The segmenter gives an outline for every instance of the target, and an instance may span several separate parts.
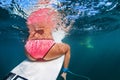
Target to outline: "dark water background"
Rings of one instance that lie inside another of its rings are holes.
[[[7,10],[5,10],[1,8],[0,9],[0,62],[1,60],[0,67],[0,80],[2,80],[3,77],[7,74],[8,74],[8,72],[18,64],[25,59],[24,50],[24,43],[22,42],[23,38],[22,40],[23,37],[25,40],[25,36],[27,36],[27,30],[25,26],[25,20],[19,16],[15,15],[10,15]],[[21,26],[22,31],[19,29],[11,26],[13,25],[13,24],[17,26]],[[26,29],[26,34],[24,34],[24,30]]]
[[[80,75],[84,75],[89,77],[92,80],[120,80],[120,4],[118,0],[118,5],[113,10],[109,11],[104,11],[104,10],[100,13],[93,16],[87,16],[81,17],[78,19],[76,19],[76,21],[74,25],[75,29],[71,30],[70,35],[65,38],[64,42],[68,43],[71,47],[71,58],[70,65],[69,67],[71,71]],[[26,39],[28,34],[27,29],[25,23],[26,20],[20,16],[19,15],[11,14],[6,10],[0,7],[0,62],[0,79],[2,80],[2,79],[6,74],[22,61],[27,58],[26,57],[24,53],[24,43]],[[68,74],[67,80],[72,80],[86,80],[85,79],[74,76],[75,75]],[[96,26],[91,29],[88,28],[92,28],[89,26]]]

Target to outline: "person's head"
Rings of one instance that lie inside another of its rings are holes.
[[[35,25],[41,27],[54,27],[52,28],[56,27],[57,21],[58,12],[49,8],[43,8],[41,9],[40,9],[34,12],[29,16],[27,20],[27,24],[28,26]]]

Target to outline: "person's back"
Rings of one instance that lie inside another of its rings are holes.
[[[28,39],[30,40],[35,39],[53,39],[52,34],[52,29],[47,27],[34,27],[33,25],[34,29],[31,29],[32,30],[28,33],[30,34]],[[30,28],[28,29],[30,30]]]

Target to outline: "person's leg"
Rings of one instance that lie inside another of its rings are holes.
[[[50,60],[60,57],[60,56],[65,55],[64,64],[64,68],[68,68],[69,63],[70,59],[70,49],[69,45],[61,43],[56,43],[47,54],[44,58],[46,60]],[[65,80],[66,80],[66,75],[68,74],[63,72],[61,75],[64,79]]]
[[[67,68],[69,64],[70,58],[70,49],[69,45],[62,43],[56,43],[50,50],[44,58],[44,60],[50,60],[55,59],[63,55],[65,55],[64,64],[64,68]]]

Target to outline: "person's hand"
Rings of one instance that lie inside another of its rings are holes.
[[[64,80],[66,80],[66,75],[68,74],[63,72],[61,75],[62,78],[63,76]]]

